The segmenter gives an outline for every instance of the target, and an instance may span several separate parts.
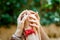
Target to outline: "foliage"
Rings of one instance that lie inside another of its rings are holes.
[[[60,5],[60,0],[44,0],[46,1],[42,0],[0,0],[0,25],[7,25],[12,24],[16,24],[16,20],[21,11],[22,11],[26,9],[32,10],[37,12],[38,11],[41,18],[41,20],[40,20],[42,25],[47,25],[52,23],[59,24],[60,24],[60,7],[59,3]]]

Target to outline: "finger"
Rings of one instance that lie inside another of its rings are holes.
[[[29,24],[29,26],[33,27],[37,27],[39,25],[33,24]]]
[[[30,16],[30,14],[34,14],[36,17],[37,18],[39,19],[39,17],[38,13],[30,10],[26,12],[29,14]]]
[[[33,19],[37,20],[36,16],[32,15],[29,15],[29,18],[33,18]]]
[[[33,23],[37,24],[39,23],[35,20],[27,20],[31,23]]]
[[[28,11],[29,10],[25,10],[21,12],[20,17],[22,14],[26,14],[24,13]]]
[[[39,14],[38,16],[38,12],[34,15],[39,19],[40,19]]]
[[[31,14],[28,10],[27,13],[29,16]]]
[[[29,10],[32,14],[34,13],[37,18],[40,19],[39,14],[38,16],[38,12],[36,12]]]
[[[36,14],[34,11],[30,10],[29,10],[31,14]]]
[[[20,21],[23,16],[23,14],[25,14],[27,10],[25,10],[19,14],[18,18]]]

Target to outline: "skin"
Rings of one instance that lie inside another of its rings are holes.
[[[40,19],[38,13],[36,13],[35,16],[30,15],[31,18],[32,16],[33,20],[30,19],[29,22],[33,22],[33,24],[30,24],[30,26],[35,27],[38,29],[40,30],[41,38],[41,40],[50,40],[46,33],[44,31],[40,23],[39,22]],[[33,13],[35,12],[31,11],[29,12]],[[34,21],[34,19],[35,19],[35,20]],[[34,24],[35,23],[37,24]],[[40,28],[41,29],[39,29],[39,28]]]
[[[35,17],[36,14],[35,13],[31,13],[30,11],[27,11],[28,14],[30,16],[27,18],[27,20],[26,20],[26,25],[29,25],[27,27],[25,27],[26,31],[27,29],[33,28],[34,31],[35,31],[36,34],[33,33],[33,34],[30,34],[28,37],[26,37],[26,40],[41,40],[39,39],[40,37],[38,36],[38,33],[36,29],[36,27],[31,26],[31,24],[36,24],[33,22],[32,21],[36,20],[33,17]],[[33,17],[32,16],[33,16]]]
[[[17,19],[17,28],[15,33],[13,34],[19,37],[23,36],[22,35],[23,30],[25,21],[27,19],[28,15],[26,14],[26,10],[24,11],[20,14],[19,15]],[[11,40],[16,40],[16,37],[15,39],[12,35]],[[23,14],[24,14],[24,15],[23,16]],[[22,17],[23,17],[23,18],[22,19]]]
[[[28,29],[32,27],[36,28],[36,31],[37,29],[40,35],[39,36],[40,39],[37,40],[50,40],[46,33],[44,31],[42,27],[39,22],[40,18],[38,14],[39,13],[34,12],[30,10],[28,10],[30,11],[26,10],[22,12],[19,16],[17,20],[17,30],[15,31],[20,30],[17,32],[15,32],[16,36],[21,37],[22,35],[23,29],[25,29],[23,28]],[[32,40],[30,36],[34,34],[32,34],[27,37],[26,38],[27,40],[31,39]],[[11,38],[12,39],[15,37]],[[24,25],[24,23],[25,23],[25,24]],[[33,23],[33,24],[32,25],[32,23]]]
[[[22,32],[23,32],[24,24],[26,19],[27,19],[28,15],[26,14],[26,11],[23,11],[19,16],[17,20],[17,30],[19,30],[20,31],[20,33],[17,32],[18,35],[21,36]],[[22,18],[22,17],[24,17]],[[23,14],[24,14],[24,15]],[[22,16],[23,15],[23,16]],[[21,31],[22,30],[22,31]]]

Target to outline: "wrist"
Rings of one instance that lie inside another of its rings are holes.
[[[12,38],[10,39],[15,40],[21,40],[22,38],[23,37],[19,37],[15,35],[12,35]]]
[[[23,36],[22,35],[22,30],[17,30],[14,35],[15,35],[19,37]]]

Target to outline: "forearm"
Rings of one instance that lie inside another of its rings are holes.
[[[22,33],[21,29],[17,29],[16,31],[12,36],[10,40],[21,40]]]
[[[40,28],[41,38],[43,40],[50,40],[48,36],[44,31],[42,27]]]

